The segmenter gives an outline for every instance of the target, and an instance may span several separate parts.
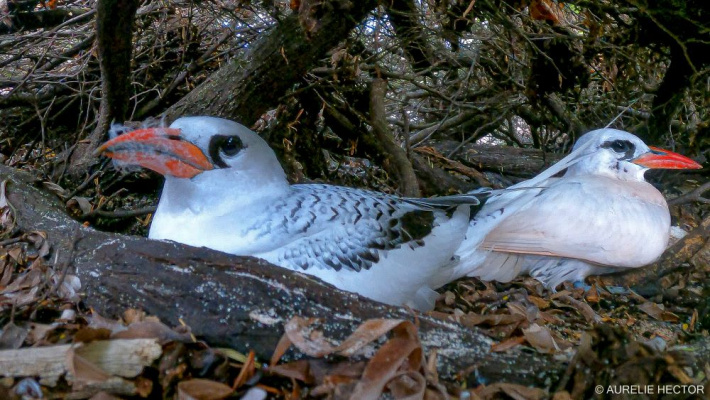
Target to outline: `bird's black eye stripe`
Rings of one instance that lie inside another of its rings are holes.
[[[613,141],[608,141],[603,143],[601,147],[605,148],[609,148],[614,151],[618,153],[624,153],[624,159],[632,159],[635,151],[635,145],[629,141],[625,140],[615,140]]]
[[[209,155],[215,165],[221,168],[227,168],[230,166],[224,162],[222,155],[230,157],[234,156],[246,147],[239,137],[235,135],[215,135],[210,139],[209,148]]]

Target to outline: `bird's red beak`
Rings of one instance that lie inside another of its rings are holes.
[[[180,129],[164,128],[148,128],[133,131],[116,137],[105,143],[97,149],[97,153],[101,153],[116,160],[150,169],[164,175],[174,176],[180,178],[191,178],[204,171],[213,169],[213,165],[205,155],[198,147],[180,137]]]
[[[657,169],[698,169],[702,168],[702,165],[689,158],[679,154],[659,148],[650,146],[651,151],[631,160],[635,164],[648,168]]]

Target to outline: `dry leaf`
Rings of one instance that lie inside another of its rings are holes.
[[[0,237],[4,236],[13,230],[15,226],[15,222],[13,214],[12,207],[9,203],[6,196],[6,192],[7,180],[0,182]]]
[[[49,244],[47,240],[47,233],[38,231],[34,231],[29,233],[25,236],[28,241],[32,243],[34,247],[38,252],[38,256],[42,258],[46,257],[49,253],[50,248]]]
[[[29,331],[28,329],[19,327],[11,321],[6,324],[0,332],[0,350],[11,349],[17,349],[21,347],[28,335]]]
[[[584,297],[587,302],[590,303],[598,303],[600,300],[600,298],[598,290],[596,286],[596,284],[592,284],[590,288],[584,293]]]
[[[676,323],[679,321],[679,317],[676,315],[663,309],[661,305],[648,301],[638,305],[639,309],[655,319],[661,321]]]
[[[19,276],[12,282],[1,291],[0,290],[0,294],[5,294],[9,297],[10,294],[21,291],[22,289],[35,288],[39,285],[42,280],[43,273],[42,268],[35,267],[36,262],[34,262],[28,271],[24,273]]]
[[[123,331],[127,330],[127,328],[121,321],[109,319],[103,317],[94,311],[88,318],[89,325],[88,326],[96,329],[101,328],[105,328],[110,330],[114,334]]]
[[[538,318],[539,310],[533,305],[527,306],[519,302],[506,302],[506,306],[510,311],[512,315],[518,315],[522,316],[529,322],[535,322]]]
[[[413,371],[421,371],[423,367],[423,360],[422,349],[418,339],[416,327],[410,321],[403,321],[392,330],[394,337],[385,343],[370,360],[367,365],[361,379],[357,384],[350,399],[378,399],[385,386],[396,374],[401,365],[406,362],[408,368]]]
[[[8,299],[5,303],[14,305],[15,307],[19,307],[27,305],[36,302],[38,298],[39,287],[34,287],[27,291],[22,291],[11,293],[5,294],[5,298]],[[4,301],[3,300],[2,296],[0,296],[0,302]]]
[[[366,321],[357,328],[355,332],[354,332],[336,348],[336,352],[344,356],[351,356],[368,344],[405,322],[401,320],[387,319],[372,319]]]
[[[310,371],[310,360],[300,360],[278,365],[270,366],[268,370],[272,373],[282,376],[299,380],[308,385],[314,384],[315,380]]]
[[[426,379],[420,373],[413,371],[404,371],[393,377],[387,385],[387,387],[390,391],[395,399],[423,399],[426,389]]]
[[[290,341],[303,353],[312,357],[321,357],[333,353],[336,349],[323,337],[322,332],[314,330],[313,325],[319,320],[315,318],[304,318],[296,316],[286,323],[285,327],[285,331]]]
[[[524,316],[520,315],[499,314],[485,315],[481,315],[473,313],[469,313],[460,317],[460,323],[468,327],[483,325],[493,326],[513,324],[518,324],[527,320]]]
[[[500,398],[499,394],[503,394],[515,400],[533,400],[542,399],[547,397],[547,393],[542,389],[509,383],[496,383],[485,387],[477,393],[482,400],[492,399],[496,399]]]
[[[407,376],[403,381],[394,384],[401,393],[408,393],[413,386],[407,384],[424,378],[424,359],[416,328],[412,322],[399,320],[375,319],[366,321],[338,346],[334,346],[317,330],[313,326],[318,319],[295,317],[284,326],[288,338],[300,351],[312,356],[321,357],[335,353],[346,356],[350,356],[358,352],[373,341],[390,331],[393,337],[382,345],[366,365],[358,382],[349,374],[344,376],[333,368],[327,371],[320,384],[310,394],[315,395],[329,394],[337,398],[341,395],[351,399],[378,399],[385,387],[394,377]],[[307,363],[293,363],[287,367],[276,366],[271,368],[272,372],[307,381],[313,380],[320,381],[314,370],[317,363],[309,362]]]
[[[526,341],[525,337],[520,336],[516,337],[510,338],[501,342],[492,344],[491,347],[491,352],[500,352],[505,351],[522,344]]]
[[[527,298],[528,300],[540,309],[542,310],[546,309],[550,307],[550,301],[537,296],[532,295],[528,295]]]
[[[15,262],[21,265],[25,265],[26,263],[26,255],[22,248],[23,247],[17,246],[8,250],[7,253]]]
[[[59,197],[64,198],[69,194],[64,188],[57,184],[53,182],[49,181],[42,181],[42,186],[47,190],[53,193]]]
[[[103,382],[110,378],[111,376],[94,363],[88,360],[81,355],[76,353],[78,348],[72,347],[66,354],[66,362],[67,372],[73,375],[75,382],[87,383],[94,382]]]
[[[275,366],[292,344],[291,340],[289,339],[288,335],[285,331],[277,344],[275,348],[272,356],[270,360],[270,366]]]
[[[178,383],[178,394],[177,398],[180,400],[218,400],[226,398],[232,395],[233,391],[232,388],[222,383],[204,379],[192,379]]]
[[[238,389],[253,377],[255,373],[255,355],[254,350],[250,351],[246,362],[242,366],[240,372],[232,385],[233,389]]]
[[[572,297],[568,295],[563,295],[558,297],[562,301],[566,302],[575,308],[580,312],[587,322],[592,323],[598,323],[602,322],[602,318],[587,304],[581,301],[577,300]]]
[[[14,265],[6,258],[8,257],[0,258],[0,291],[11,281],[14,270]]]
[[[147,320],[146,321],[136,322],[128,326],[126,330],[120,331],[113,334],[112,338],[118,339],[155,338],[161,342],[176,341],[188,343],[193,341],[191,336],[189,327],[185,326],[180,326],[173,329],[159,321]]]
[[[105,340],[109,339],[111,335],[111,331],[106,328],[100,328],[84,327],[75,333],[73,337],[73,343],[88,343],[97,340]]]
[[[88,199],[84,197],[75,196],[70,199],[66,202],[66,208],[68,213],[73,216],[80,216],[88,214],[92,211],[92,206]]]
[[[555,338],[547,328],[533,323],[529,328],[523,329],[523,333],[525,338],[528,343],[539,351],[545,353],[552,353],[561,351],[571,346],[572,345],[558,338]]]
[[[46,340],[50,332],[57,328],[58,325],[54,324],[49,324],[31,323],[29,329],[28,335],[25,341],[30,345],[37,344]]]

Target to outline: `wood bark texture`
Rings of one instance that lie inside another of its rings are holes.
[[[276,106],[285,92],[333,48],[346,38],[349,33],[378,3],[372,0],[353,2],[345,0],[322,1],[303,0],[299,11],[281,21],[254,43],[245,59],[227,64],[165,112],[166,121],[170,122],[183,115],[213,115],[236,120],[248,126],[256,122],[263,113]]]
[[[475,330],[400,308],[388,306],[331,287],[311,277],[274,266],[256,258],[235,256],[203,248],[197,248],[175,243],[102,232],[84,227],[67,216],[57,198],[38,188],[42,184],[26,173],[0,165],[0,180],[8,180],[7,195],[16,212],[17,226],[24,231],[45,231],[52,248],[48,259],[60,266],[67,263],[81,280],[85,303],[103,316],[117,317],[129,308],[138,308],[158,317],[167,324],[178,325],[180,318],[191,327],[194,334],[214,346],[228,346],[243,352],[253,349],[264,361],[270,357],[283,332],[283,324],[294,316],[323,318],[327,336],[345,338],[364,320],[371,318],[398,318],[418,321],[422,343],[428,349],[438,348],[439,370],[443,377],[450,377],[462,370],[470,383],[511,381],[522,384],[548,385],[559,377],[565,366],[546,356],[515,350],[499,353],[490,353],[491,340]]]

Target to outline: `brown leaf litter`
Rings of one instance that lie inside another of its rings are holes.
[[[537,389],[508,382],[494,382],[466,388],[463,381],[443,380],[437,374],[437,350],[421,346],[415,321],[384,319],[366,320],[347,338],[339,342],[327,336],[327,321],[301,316],[292,317],[284,326],[284,334],[267,366],[257,360],[253,351],[244,355],[232,349],[217,349],[195,339],[187,326],[170,327],[139,310],[126,310],[120,320],[108,319],[80,306],[81,283],[65,266],[53,264],[44,232],[15,232],[12,212],[0,190],[0,195],[0,254],[0,375],[0,398],[91,398],[95,399],[140,398],[214,399],[233,398],[256,400],[265,398],[394,399],[558,399],[595,398],[595,385],[700,384],[708,379],[710,364],[699,370],[693,352],[683,351],[685,344],[708,336],[710,305],[706,299],[710,267],[700,265],[709,258],[698,251],[691,260],[697,268],[677,271],[663,277],[656,292],[613,294],[597,279],[588,290],[567,286],[553,294],[531,278],[521,278],[506,284],[467,279],[446,286],[436,310],[431,315],[483,331],[494,340],[490,351],[531,351],[549,354],[569,366],[560,380]],[[280,362],[286,352],[301,354],[297,361]]]

